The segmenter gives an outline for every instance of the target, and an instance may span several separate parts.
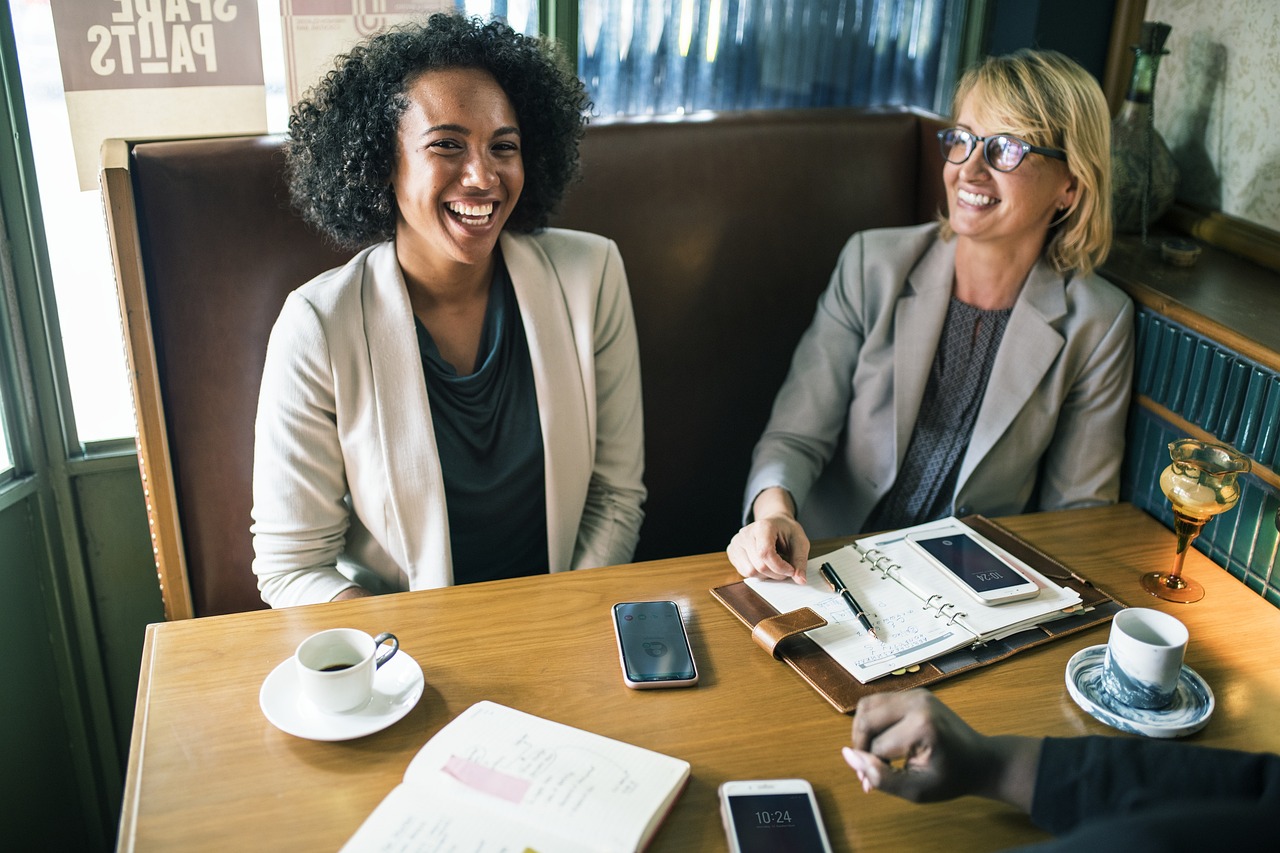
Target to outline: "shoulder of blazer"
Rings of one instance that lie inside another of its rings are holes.
[[[936,221],[919,225],[872,229],[855,233],[845,245],[850,246],[855,243],[860,243],[864,254],[872,255],[882,263],[898,264],[917,260],[935,244],[939,242],[938,227]]]
[[[346,299],[359,299],[360,289],[358,285],[362,282],[372,254],[376,251],[394,251],[393,244],[389,241],[365,248],[352,257],[346,264],[329,270],[318,275],[292,292],[289,298],[301,298],[313,305],[322,313],[327,314]]]
[[[514,280],[532,274],[544,274],[555,282],[563,296],[579,309],[591,311],[600,294],[611,288],[611,282],[621,281],[621,258],[613,241],[598,235],[562,229],[545,229],[532,234],[504,233],[502,245],[509,271]]]
[[[1133,311],[1133,303],[1128,294],[1114,284],[1094,272],[1087,276],[1072,275],[1066,283],[1067,300],[1075,306],[1090,308],[1109,320],[1127,311]]]
[[[853,275],[865,292],[877,292],[892,299],[904,294],[951,287],[954,258],[954,242],[944,242],[939,238],[937,222],[913,226],[873,229],[853,234],[842,252],[840,266],[845,269],[845,277]]]
[[[617,251],[612,240],[597,234],[565,229],[549,228],[526,234],[505,234],[508,241],[524,246],[534,247],[542,253],[555,269],[560,270],[570,267],[601,267],[612,250]]]

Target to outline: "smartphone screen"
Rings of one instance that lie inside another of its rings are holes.
[[[979,592],[988,592],[1026,585],[1029,581],[1004,562],[966,535],[946,535],[933,538],[912,538],[913,542],[924,550],[971,588]]]
[[[639,683],[660,682],[688,682],[696,678],[696,669],[677,605],[671,601],[618,603],[613,609],[627,679]]]
[[[824,843],[817,817],[807,793],[732,794],[726,799],[740,853],[818,853],[829,849]]]

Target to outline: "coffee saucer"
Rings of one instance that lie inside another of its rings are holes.
[[[1157,738],[1174,738],[1189,735],[1201,729],[1208,721],[1215,707],[1214,695],[1207,683],[1189,667],[1183,666],[1170,704],[1166,708],[1151,710],[1138,709],[1118,703],[1102,688],[1106,644],[1086,648],[1074,654],[1067,665],[1065,679],[1067,688],[1074,701],[1084,710],[1100,722],[1122,731]]]
[[[424,690],[424,678],[420,665],[404,651],[399,651],[376,672],[373,695],[365,705],[347,712],[328,712],[320,710],[302,696],[297,677],[295,658],[291,656],[272,671],[262,684],[259,699],[263,713],[274,726],[291,735],[316,741],[341,741],[365,736],[381,730],[400,720],[416,705]]]

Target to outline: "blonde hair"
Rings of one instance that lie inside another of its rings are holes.
[[[1067,154],[1066,166],[1076,181],[1076,192],[1072,204],[1052,222],[1044,252],[1046,259],[1058,273],[1089,274],[1106,259],[1112,240],[1111,202],[1110,121],[1106,100],[1096,80],[1077,63],[1057,51],[1022,49],[1006,56],[990,57],[964,73],[957,85],[953,101],[953,113],[958,113],[967,96],[977,91],[982,97],[970,105],[979,121],[1035,145],[1063,149]],[[941,233],[947,241],[954,235],[945,217],[941,219]]]

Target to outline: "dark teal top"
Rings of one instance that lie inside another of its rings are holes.
[[[443,359],[425,327],[415,320],[447,502],[454,584],[546,573],[549,568],[543,443],[530,354],[516,297],[504,263],[499,259],[489,294],[475,372],[462,377]]]

